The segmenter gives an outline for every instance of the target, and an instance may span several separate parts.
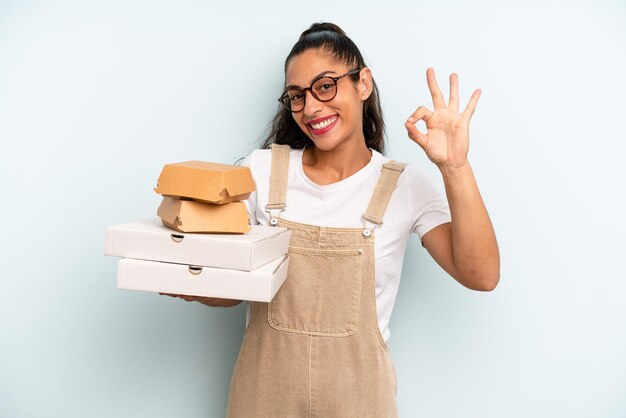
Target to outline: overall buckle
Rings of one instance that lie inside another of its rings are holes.
[[[268,213],[270,219],[268,223],[272,226],[277,226],[280,215],[286,208],[286,204],[277,205],[273,205],[274,207],[269,208],[270,204],[268,204],[265,208],[265,212]]]

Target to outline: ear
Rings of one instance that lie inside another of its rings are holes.
[[[360,72],[360,79],[357,84],[357,92],[359,96],[360,100],[364,101],[368,99],[371,94],[373,90],[373,80],[371,72],[368,67],[363,67]]]

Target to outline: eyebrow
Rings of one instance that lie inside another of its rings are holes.
[[[327,70],[317,75],[311,80],[311,84],[316,80],[321,77],[327,74],[336,74],[336,72],[331,70]],[[289,85],[284,88],[287,90],[293,88],[301,89],[301,87],[296,85]]]

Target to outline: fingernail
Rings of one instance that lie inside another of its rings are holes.
[[[408,121],[412,123],[416,121],[415,120],[413,117],[409,117],[408,120]]]

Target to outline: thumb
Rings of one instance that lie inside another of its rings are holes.
[[[405,127],[407,130],[408,137],[415,142],[422,148],[425,149],[427,142],[427,135],[426,135],[419,131],[415,125],[415,119],[411,116],[405,123]]]

